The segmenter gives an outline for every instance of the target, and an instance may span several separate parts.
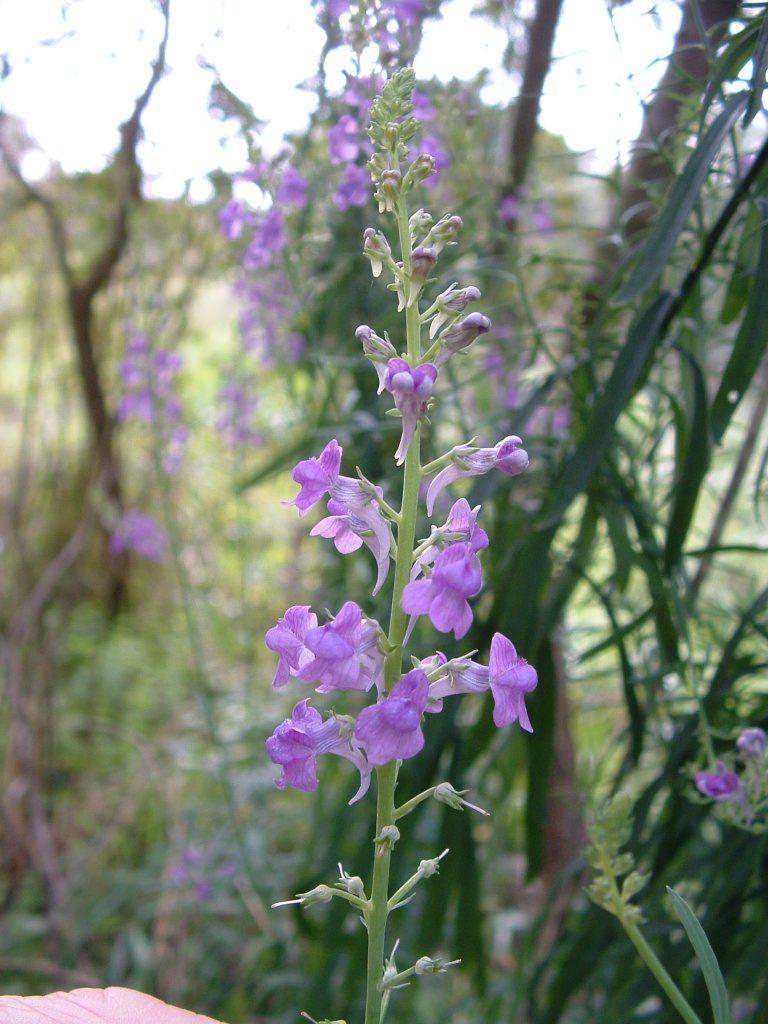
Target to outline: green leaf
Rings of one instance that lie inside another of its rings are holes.
[[[686,350],[678,349],[692,375],[693,389],[693,415],[681,471],[674,485],[674,497],[668,523],[664,554],[664,566],[667,571],[679,561],[684,543],[692,520],[703,480],[709,468],[711,449],[707,391],[704,376],[698,363]]]
[[[740,32],[733,36],[725,50],[712,69],[709,82],[703,100],[702,113],[706,113],[725,82],[734,80],[742,69],[753,56],[755,49],[755,41],[759,31],[758,19],[754,19]]]
[[[746,310],[711,408],[711,423],[713,437],[716,443],[720,442],[735,411],[743,397],[762,359],[768,340],[768,200],[762,198],[757,200],[761,223],[760,248],[757,264],[753,274],[752,287]]]
[[[637,262],[628,280],[616,298],[616,304],[625,304],[634,299],[655,281],[662,272],[682,230],[692,211],[724,138],[737,119],[746,101],[748,93],[742,92],[730,97],[721,112],[702,137],[673,186],[666,204],[642,246]]]
[[[763,13],[757,42],[753,56],[753,74],[751,82],[751,94],[745,114],[743,123],[745,127],[750,124],[762,107],[762,101],[766,83],[766,73],[768,69],[768,14]]]
[[[700,923],[684,899],[672,889],[666,887],[671,899],[676,913],[682,924],[694,949],[702,970],[708,991],[715,1024],[732,1024],[727,991],[715,954]]]

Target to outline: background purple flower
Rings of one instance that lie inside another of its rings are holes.
[[[277,193],[277,202],[303,209],[307,203],[308,181],[296,169],[289,165],[284,172]]]
[[[338,209],[343,212],[352,207],[358,207],[366,204],[371,194],[371,182],[369,172],[364,168],[350,163],[345,169],[343,177],[334,194],[333,200]]]
[[[502,634],[497,632],[492,638],[489,663],[489,682],[494,701],[494,724],[498,727],[504,727],[518,721],[523,729],[528,732],[533,731],[524,700],[525,696],[536,688],[538,681],[537,672],[526,660],[519,657],[512,642]]]
[[[127,552],[132,552],[149,561],[158,563],[163,561],[167,555],[169,544],[168,536],[159,524],[150,516],[135,509],[127,509],[110,536],[109,549],[111,554],[118,555]]]
[[[331,163],[340,164],[354,161],[360,153],[362,144],[361,127],[353,115],[347,113],[342,115],[337,123],[328,130],[328,149]]]

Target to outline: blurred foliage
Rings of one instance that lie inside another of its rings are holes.
[[[426,440],[434,455],[475,433],[487,444],[511,431],[524,435],[533,466],[523,478],[481,477],[466,489],[492,539],[483,561],[488,585],[465,649],[487,650],[493,631],[504,631],[539,671],[531,738],[496,732],[487,707],[479,714],[457,701],[429,723],[426,755],[403,769],[404,798],[447,778],[493,812],[491,823],[427,803],[398,846],[396,884],[433,850],[451,847],[440,874],[417,896],[414,933],[402,935],[404,959],[440,949],[464,960],[464,970],[401,992],[397,1013],[410,1017],[613,1024],[674,1019],[612,918],[587,900],[582,814],[612,792],[632,796],[625,856],[649,877],[640,897],[649,939],[700,1015],[709,1012],[705,982],[667,902],[666,886],[685,893],[713,944],[741,1021],[767,1022],[768,841],[720,822],[692,788],[692,770],[732,742],[741,725],[768,719],[764,500],[768,437],[757,421],[755,467],[720,535],[712,533],[765,391],[768,332],[768,152],[760,100],[768,20],[759,5],[734,24],[714,58],[710,81],[664,148],[676,171],[671,189],[649,192],[656,211],[650,235],[632,246],[620,241],[611,213],[623,175],[598,178],[557,138],[541,133],[526,209],[547,203],[555,228],[538,231],[528,215],[512,234],[497,216],[511,115],[481,100],[488,79],[426,84],[451,165],[422,203],[462,214],[462,243],[441,258],[436,290],[456,280],[478,283],[496,331],[456,364]],[[391,497],[396,429],[359,354],[353,329],[366,322],[400,342],[390,295],[372,281],[359,244],[374,207],[338,212],[330,201],[327,130],[344,108],[320,83],[320,104],[305,135],[291,140],[309,187],[309,206],[292,214],[284,277],[297,297],[288,325],[309,340],[301,360],[263,366],[258,381],[264,444],[256,453],[227,449],[213,427],[220,377],[241,359],[230,292],[241,252],[217,234],[216,214],[230,195],[226,176],[212,175],[212,201],[147,201],[132,217],[130,247],[98,309],[99,359],[115,409],[126,319],[185,356],[182,398],[191,439],[183,469],[173,480],[159,475],[152,430],[122,424],[118,444],[130,502],[155,513],[172,536],[166,564],[131,563],[128,600],[115,617],[104,604],[104,527],[111,514],[95,481],[62,304],[39,212],[3,179],[0,272],[4,283],[0,399],[2,546],[5,771],[0,876],[2,988],[26,992],[93,981],[133,985],[231,1022],[293,1019],[297,1010],[353,1020],[362,994],[360,933],[338,906],[272,913],[268,904],[334,876],[337,860],[355,875],[367,871],[374,810],[369,800],[348,810],[349,779],[343,766],[327,765],[316,797],[274,792],[262,740],[288,705],[271,692],[263,632],[291,602],[335,609],[348,597],[383,615],[388,592],[370,600],[374,566],[364,558],[341,559],[278,506],[290,490],[288,468],[335,436]],[[102,175],[55,176],[45,185],[69,214],[74,243],[83,255],[108,214],[109,188]],[[239,125],[256,160],[258,125],[246,104],[220,82],[211,102]],[[509,28],[511,65],[518,61],[519,26],[510,6],[490,3],[487,13]]]

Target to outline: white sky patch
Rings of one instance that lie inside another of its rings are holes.
[[[299,87],[315,74],[323,37],[309,0],[205,0],[176,0],[172,5],[168,74],[159,84],[144,118],[145,135],[140,155],[154,196],[177,197],[190,179],[200,179],[217,166],[231,172],[242,169],[245,158],[243,142],[228,137],[228,129],[206,110],[212,74],[200,65],[200,57],[217,67],[228,87],[253,106],[257,116],[268,122],[262,140],[268,152],[278,151],[286,134],[302,130],[316,102],[311,92]],[[127,116],[146,81],[161,29],[159,13],[145,0],[75,0],[63,21],[60,0],[3,0],[0,44],[11,60],[12,73],[0,89],[1,108],[21,118],[45,155],[69,172],[100,169],[117,144],[117,125]],[[619,155],[624,158],[641,122],[640,97],[646,98],[660,76],[680,15],[674,0],[658,2],[659,23],[650,14],[651,3],[630,5],[615,11],[616,41],[604,0],[566,0],[555,45],[555,62],[548,77],[541,115],[543,128],[563,136],[572,149],[591,153],[596,170],[608,170]],[[485,67],[493,70],[483,98],[489,103],[509,103],[519,86],[500,67],[507,39],[505,31],[472,14],[475,0],[449,0],[439,21],[428,20],[416,68],[419,77],[470,80]],[[330,60],[331,83],[342,82],[349,55],[339,51]],[[27,157],[37,177],[46,170],[43,157]],[[208,193],[205,185],[196,183],[191,193],[198,201]]]

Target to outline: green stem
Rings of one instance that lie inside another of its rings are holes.
[[[401,508],[397,525],[397,546],[390,623],[388,637],[390,649],[385,662],[385,689],[389,690],[400,676],[402,668],[403,645],[408,618],[402,608],[402,593],[409,580],[412,565],[421,478],[420,459],[420,428],[417,427],[406,457]],[[391,855],[391,843],[376,843],[368,922],[368,938],[365,1024],[380,1024],[382,1017],[382,999],[381,982],[383,974]],[[395,824],[395,796],[398,768],[397,762],[391,762],[377,769],[377,804],[376,837],[380,836],[383,828]],[[418,363],[421,349],[421,330],[418,303],[406,309],[406,330],[408,358],[414,364]],[[397,219],[404,274],[410,278],[411,262],[407,206],[402,196],[397,205]]]
[[[702,1024],[701,1020],[685,998],[652,949],[645,938],[636,925],[620,918],[622,926],[641,957],[682,1018],[689,1024]]]

